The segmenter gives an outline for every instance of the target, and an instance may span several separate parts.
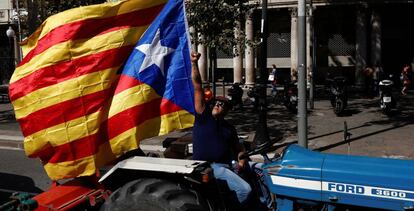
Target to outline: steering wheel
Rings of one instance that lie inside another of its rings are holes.
[[[298,142],[296,141],[294,141],[282,143],[276,145],[274,144],[281,140],[281,138],[278,139],[275,139],[268,142],[262,144],[256,147],[252,150],[248,151],[244,154],[239,157],[242,159],[247,158],[254,155],[259,154],[263,154],[270,151],[273,151],[291,144],[296,143]]]

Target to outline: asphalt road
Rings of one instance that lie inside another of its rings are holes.
[[[47,176],[39,160],[29,158],[25,155],[23,151],[19,150],[12,150],[0,149],[0,204],[6,201],[11,193],[16,192],[27,192],[31,194],[36,194],[48,189],[51,184],[51,180]]]

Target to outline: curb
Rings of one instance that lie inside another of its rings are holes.
[[[0,149],[10,149],[19,150],[23,150],[23,143],[24,137],[20,135],[6,135],[7,133],[5,134],[0,134]]]
[[[6,140],[0,139],[0,149],[6,149],[17,150],[21,150],[25,149],[23,147],[23,142],[21,141]]]

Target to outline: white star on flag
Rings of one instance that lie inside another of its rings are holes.
[[[164,57],[171,53],[175,51],[175,49],[166,47],[167,46],[162,46],[160,40],[160,30],[158,29],[151,43],[149,44],[143,44],[136,47],[136,49],[140,51],[145,54],[145,57],[143,61],[139,70],[139,72],[141,72],[153,64],[157,65],[160,69],[163,76],[165,76],[164,69]]]

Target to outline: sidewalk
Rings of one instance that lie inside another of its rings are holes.
[[[308,111],[308,145],[310,149],[331,153],[374,156],[379,157],[408,158],[414,159],[414,152],[411,148],[414,135],[414,104],[412,104],[414,97],[412,90],[408,95],[398,100],[398,106],[399,111],[395,111],[393,115],[389,117],[381,113],[378,104],[378,99],[364,99],[357,97],[354,98],[350,97],[348,107],[344,116],[338,117],[334,114],[332,109],[328,100],[323,98],[323,93],[316,94],[314,109]],[[282,138],[281,142],[293,141],[297,141],[297,118],[296,114],[289,113],[287,109],[282,105],[269,104],[268,109],[267,123],[269,135],[271,139]],[[14,119],[13,111],[11,105],[3,102],[0,106],[0,148],[13,148],[22,149],[22,142],[23,138],[19,126]],[[247,136],[250,141],[253,139],[258,121],[258,115],[253,110],[251,105],[246,105],[244,111],[231,111],[228,116],[228,120],[235,125],[238,131],[239,135]],[[185,131],[174,132],[167,135],[144,140],[140,143],[143,150],[158,153],[165,151],[162,147],[162,141],[169,137],[180,137],[192,131],[190,130],[183,130]],[[346,122],[350,133],[352,134],[349,144],[345,142],[343,136],[344,122]],[[221,86],[217,90],[219,96],[221,93]]]
[[[379,98],[367,99],[363,98],[355,94],[350,93],[349,103],[344,115],[340,117],[336,116],[325,93],[320,89],[315,96],[314,107],[313,111],[308,108],[308,147],[311,149],[331,153],[358,155],[381,157],[406,158],[414,159],[414,151],[412,150],[414,133],[414,94],[412,90],[406,97],[399,97],[397,90],[394,94],[397,99],[397,108],[390,117],[385,115],[380,111]],[[297,141],[297,114],[292,114],[282,105],[269,104],[268,109],[267,123],[270,139],[282,138],[281,142]],[[236,127],[238,131],[241,135],[249,135],[254,134],[258,120],[258,115],[249,108],[242,112],[238,111],[229,114],[230,120]],[[349,143],[344,141],[344,122],[347,123],[348,131],[352,134],[350,138]]]
[[[23,136],[20,130],[20,126],[19,125],[16,121],[14,116],[14,112],[12,107],[11,104],[3,101],[1,101],[0,104],[0,148],[13,148],[22,149],[23,147]]]

